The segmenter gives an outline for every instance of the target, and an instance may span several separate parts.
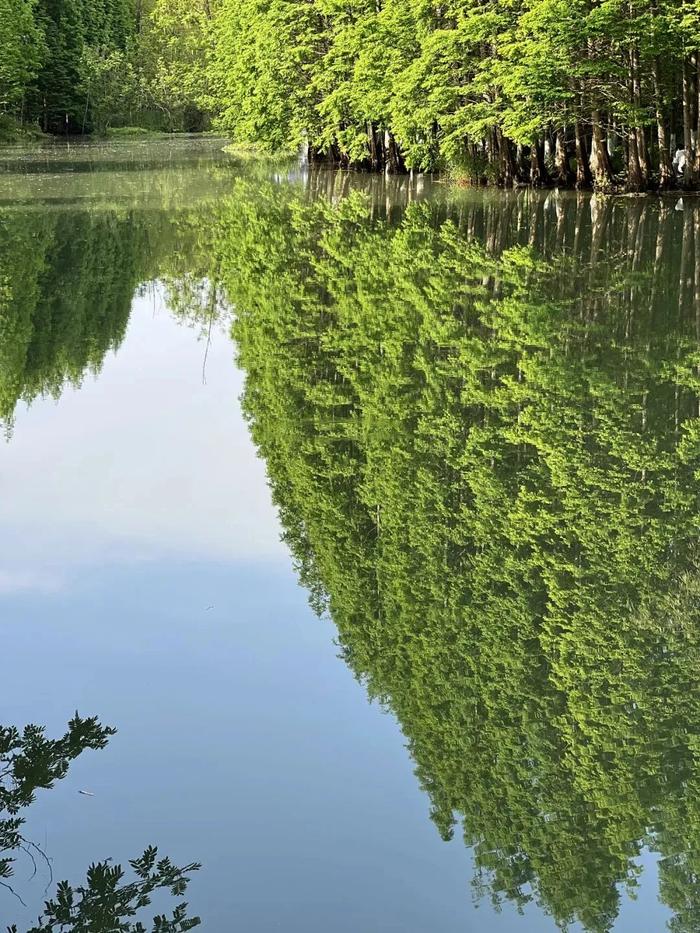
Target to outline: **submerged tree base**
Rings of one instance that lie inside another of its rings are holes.
[[[536,147],[518,147],[518,156],[505,172],[502,165],[490,165],[485,161],[478,167],[462,168],[446,165],[435,166],[434,173],[446,175],[457,187],[472,188],[496,187],[506,189],[526,188],[580,190],[612,195],[685,192],[698,192],[700,185],[694,177],[684,178],[683,174],[651,175],[641,181],[624,174],[615,176],[605,173],[592,174],[587,165],[582,169],[574,158],[563,167],[532,153]],[[309,147],[307,153],[308,163],[313,166],[326,166],[353,171],[386,174],[411,174],[415,171],[424,172],[423,167],[409,167],[397,147],[390,156],[386,149],[376,150],[373,158],[352,159],[334,146],[325,151],[315,150]]]

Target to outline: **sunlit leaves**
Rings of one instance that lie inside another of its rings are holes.
[[[655,264],[656,243],[677,234],[682,217],[618,205],[599,206],[592,221],[589,201],[465,198],[446,210],[414,204],[395,227],[368,218],[357,199],[335,206],[248,194],[242,185],[228,207],[227,235],[220,244],[224,277],[238,316],[234,329],[247,379],[244,403],[301,576],[338,627],[344,657],[374,696],[391,707],[401,722],[436,824],[446,839],[458,824],[475,853],[478,891],[495,900],[542,904],[563,927],[578,920],[587,930],[609,931],[619,911],[621,891],[637,885],[639,853],[645,844],[662,852],[661,891],[682,924],[697,902],[688,885],[700,821],[697,732],[698,597],[693,571],[698,530],[696,337],[693,306],[678,293],[680,253]],[[249,239],[275,244],[249,261]],[[588,261],[603,228],[606,244]]]

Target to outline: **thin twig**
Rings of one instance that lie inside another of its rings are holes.
[[[26,880],[31,881],[36,876],[37,872],[37,865],[36,860],[33,855],[30,849],[25,845],[20,844],[20,849],[29,857],[33,867],[32,875]]]
[[[4,882],[0,881],[0,886],[6,889],[19,900],[22,905],[26,908],[27,905],[22,898],[14,889],[12,886]]]
[[[44,893],[47,893],[53,882],[53,876],[52,861],[41,847],[32,841],[21,837],[22,843],[38,852],[44,861],[48,869],[49,877]]]
[[[211,308],[210,312],[206,345],[202,368],[202,384],[206,386],[206,367],[209,350],[211,342],[211,336],[214,316],[217,302],[216,299],[216,289],[214,289],[213,298],[211,302]]]

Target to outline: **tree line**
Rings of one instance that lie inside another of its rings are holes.
[[[455,168],[474,183],[559,185],[607,189],[624,184],[629,190],[697,185],[700,162],[697,140],[698,120],[700,13],[695,2],[592,0],[478,0],[381,0],[293,2],[280,0],[221,0],[214,64],[222,106],[220,123],[239,137],[273,147],[307,143],[311,157],[376,170]]]
[[[45,133],[62,134],[101,132],[113,125],[131,125],[164,130],[202,130],[205,125],[205,114],[197,102],[203,96],[193,84],[188,59],[191,42],[191,18],[184,2],[178,11],[173,0],[0,0],[0,121],[8,132],[14,124],[35,125]]]
[[[177,210],[148,210],[119,207],[91,211],[72,208],[57,210],[16,209],[0,210],[0,434],[12,435],[17,405],[48,397],[58,399],[67,386],[79,386],[86,377],[98,375],[108,354],[118,350],[126,333],[135,294],[157,280],[172,313],[186,325],[206,323],[220,309],[211,307],[211,293],[204,283],[205,272],[198,273],[198,263],[208,269],[196,246],[197,230],[206,226],[207,209],[194,206]]]
[[[445,0],[192,0],[0,0],[0,108],[53,132],[73,132],[116,123],[135,123],[169,129],[199,129],[212,124],[236,139],[275,151],[304,147],[310,159],[377,171],[452,170],[473,184],[594,187],[598,190],[696,188],[700,182],[700,12],[693,0],[525,0]]]

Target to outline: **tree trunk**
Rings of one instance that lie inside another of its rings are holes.
[[[540,137],[531,144],[530,159],[530,178],[531,184],[535,187],[549,186],[551,183],[551,179],[547,170],[544,157],[544,142]]]
[[[591,187],[592,181],[584,131],[582,124],[578,120],[575,125],[575,138],[577,167],[576,172],[576,187],[579,189]]]
[[[628,167],[627,190],[633,192],[642,192],[645,188],[645,181],[640,163],[636,130],[632,128],[629,133],[628,146]]]
[[[673,186],[674,177],[666,128],[660,79],[660,62],[657,56],[652,63],[652,75],[655,111],[657,138],[659,153],[659,189],[665,190]]]
[[[640,168],[642,173],[645,189],[649,187],[650,177],[651,178],[649,153],[646,138],[645,127],[636,127],[637,144],[637,148],[639,156]]]
[[[469,184],[475,187],[480,185],[481,181],[478,169],[480,162],[479,153],[477,145],[470,142],[468,145],[470,163],[469,180]]]
[[[367,128],[370,167],[372,171],[378,171],[380,167],[379,162],[377,139],[377,134],[374,126],[372,122],[368,120]]]
[[[489,128],[487,137],[485,141],[488,169],[488,181],[492,182],[498,179],[498,164],[499,160],[496,131],[494,128]]]
[[[386,161],[387,171],[393,174],[401,173],[405,171],[405,164],[401,153],[396,143],[395,139],[391,133],[387,133],[386,147],[387,153],[387,157]]]
[[[557,128],[556,132],[555,149],[555,180],[556,184],[567,187],[572,185],[574,180],[574,176],[570,166],[569,152],[567,143],[565,130],[561,128]]]
[[[517,170],[511,143],[509,139],[503,135],[500,129],[496,130],[500,159],[500,176],[501,184],[506,187],[512,187],[515,179]]]
[[[628,189],[634,191],[643,191],[648,187],[649,177],[649,162],[644,128],[635,124],[630,130],[629,166],[630,176],[628,180]],[[641,107],[641,90],[639,72],[639,55],[637,47],[633,45],[630,49],[629,57],[630,96],[632,105],[639,111]]]
[[[696,179],[700,178],[700,53],[697,49],[695,53],[696,67],[696,86],[695,90],[696,124],[696,132],[695,136],[696,150],[696,154],[695,173]]]
[[[609,191],[613,186],[613,174],[612,167],[603,135],[600,113],[597,109],[592,112],[592,143],[590,159],[590,166],[593,177],[595,190]]]
[[[617,127],[614,120],[612,126],[608,128],[606,139],[606,143],[608,154],[611,159],[613,157],[618,139]]]
[[[693,106],[692,102],[693,78],[691,70],[692,64],[691,60],[688,56],[683,63],[682,94],[683,118],[684,149],[685,153],[685,165],[683,173],[683,188],[695,188],[697,176],[695,164],[695,154],[692,135],[693,127]]]

